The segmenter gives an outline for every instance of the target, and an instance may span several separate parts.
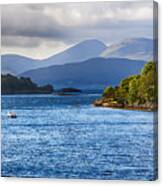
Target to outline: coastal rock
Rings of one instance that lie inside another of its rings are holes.
[[[105,107],[109,107],[111,105],[108,103],[102,103],[102,106]]]
[[[103,102],[103,100],[95,100],[93,104],[95,105],[93,106],[102,106]]]

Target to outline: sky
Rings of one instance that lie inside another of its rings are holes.
[[[60,52],[82,41],[89,39],[98,39],[108,45],[130,38],[141,37],[152,38],[153,30],[153,1],[127,2],[109,2],[69,3],[37,4],[31,4],[3,5],[1,8],[1,43],[2,47],[1,52],[3,54],[9,53],[22,55],[38,59],[43,59]]]

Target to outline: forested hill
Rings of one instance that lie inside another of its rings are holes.
[[[157,98],[158,100],[157,93],[157,74],[156,63],[154,62],[148,62],[144,67],[141,72],[140,74],[131,76],[125,79],[120,82],[119,86],[113,88],[112,86],[107,87],[104,91],[103,95],[101,99],[95,101],[94,104],[96,106],[112,107],[123,108],[140,109],[149,110],[153,110],[157,108]]]
[[[41,94],[52,93],[53,91],[53,87],[51,85],[41,86],[41,87],[36,84],[33,82],[32,82],[30,78],[26,78],[22,77],[19,78],[15,76],[8,74],[6,75],[1,75],[1,90],[2,94],[36,94],[34,93]]]

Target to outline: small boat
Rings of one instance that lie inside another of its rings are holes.
[[[17,117],[16,113],[12,112],[8,112],[7,115],[9,118],[17,118]]]

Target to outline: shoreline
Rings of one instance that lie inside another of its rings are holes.
[[[152,112],[157,111],[157,106],[155,105],[146,106],[144,105],[127,105],[126,103],[126,105],[115,103],[111,103],[105,102],[102,100],[95,100],[93,103],[94,106],[97,107],[103,107],[107,108],[120,109],[132,110],[145,111]]]

